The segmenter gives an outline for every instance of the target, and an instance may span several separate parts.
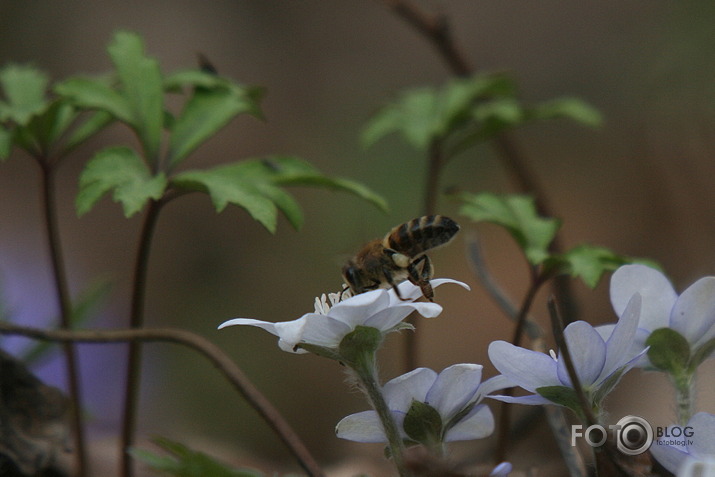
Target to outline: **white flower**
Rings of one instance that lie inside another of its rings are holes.
[[[620,315],[633,295],[638,292],[642,298],[642,309],[640,322],[632,353],[636,354],[646,347],[645,342],[652,332],[661,328],[670,328],[684,337],[690,345],[691,356],[701,349],[711,355],[713,350],[711,341],[715,338],[715,277],[705,277],[698,280],[685,290],[682,294],[678,295],[667,278],[659,271],[643,265],[624,265],[614,272],[610,284],[610,297],[614,310]],[[648,367],[652,366],[645,355],[637,366]],[[601,333],[607,333],[611,328],[607,326],[598,328]],[[704,348],[711,345],[709,352]],[[709,356],[702,356],[703,361]]]
[[[377,328],[383,335],[399,328],[405,318],[414,311],[427,318],[437,317],[443,309],[440,305],[430,302],[413,302],[423,295],[420,288],[406,281],[399,285],[401,296],[406,300],[400,300],[392,289],[378,289],[364,293],[339,301],[339,297],[331,296],[332,307],[328,303],[324,296],[320,299],[316,299],[315,312],[306,314],[296,320],[284,322],[270,322],[245,318],[232,319],[220,324],[219,329],[236,325],[247,325],[261,328],[279,337],[279,346],[282,350],[295,353],[304,353],[308,352],[299,345],[304,344],[330,349],[337,349],[342,339],[359,326]],[[430,282],[434,288],[445,283],[455,283],[469,290],[467,285],[461,282],[449,279],[435,279]]]
[[[503,377],[493,378],[481,384],[482,366],[474,364],[457,364],[446,368],[439,374],[429,368],[419,368],[389,381],[383,387],[382,392],[388,407],[392,413],[403,439],[429,444],[484,438],[494,431],[494,420],[491,412],[486,405],[480,403],[485,394],[509,385]],[[365,411],[344,417],[336,427],[337,436],[344,439],[367,443],[382,443],[388,442],[376,411]],[[425,429],[438,434],[424,437],[430,442],[421,442]],[[423,407],[414,407],[415,402],[429,405],[428,411]],[[417,422],[424,419],[429,422]]]

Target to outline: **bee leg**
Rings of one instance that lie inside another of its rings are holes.
[[[383,269],[383,274],[386,281],[392,288],[399,299],[403,301],[409,301],[409,299],[403,298],[399,290],[398,285],[394,280],[393,277],[392,273],[387,269]]]
[[[433,269],[431,261],[427,255],[423,255],[411,263],[407,268],[409,280],[414,284],[420,287],[423,295],[430,301],[433,301],[434,293],[431,285],[429,281],[432,277],[433,273]],[[418,272],[418,266],[421,262],[423,268]]]

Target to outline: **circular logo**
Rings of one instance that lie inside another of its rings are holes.
[[[618,450],[624,454],[629,455],[638,455],[648,450],[653,441],[653,431],[651,425],[644,418],[637,416],[626,416],[618,421],[617,426],[616,441]]]

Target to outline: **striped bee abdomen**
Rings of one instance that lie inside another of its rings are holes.
[[[460,228],[456,222],[448,217],[439,215],[430,215],[413,219],[396,227],[384,237],[383,244],[386,247],[413,258],[429,250],[447,243],[453,238]]]

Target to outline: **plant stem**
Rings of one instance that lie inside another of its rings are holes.
[[[138,401],[138,395],[140,384],[141,348],[139,342],[130,340],[128,352],[127,368],[122,425],[120,443],[120,475],[124,477],[131,477],[133,473],[132,459],[127,451],[134,444]],[[135,329],[142,328],[144,321],[144,305],[149,258],[152,240],[160,210],[163,202],[152,200],[148,206],[141,232],[134,270],[130,317],[130,328]]]
[[[532,277],[531,284],[523,300],[516,319],[517,324],[514,331],[512,342],[515,346],[519,346],[527,320],[528,315],[534,300],[539,289],[544,282],[542,278],[538,276],[536,270],[532,267]],[[509,434],[511,426],[511,407],[507,402],[502,402],[500,407],[499,426],[499,433],[496,453],[495,462],[502,462],[506,460],[506,454],[509,441]],[[511,395],[513,392],[513,388],[509,388],[503,391],[505,395]]]
[[[678,376],[671,376],[674,386],[676,394],[676,400],[678,424],[685,427],[692,416],[694,405],[694,389],[695,373],[684,372]]]
[[[19,326],[0,321],[0,334],[19,335],[46,341],[107,343],[126,342],[168,342],[180,344],[200,353],[210,361],[259,414],[277,434],[310,477],[321,477],[325,475],[298,436],[283,417],[245,375],[241,369],[216,345],[200,335],[184,330],[174,329],[159,329],[91,330],[76,331],[66,330],[46,330]]]
[[[72,306],[62,252],[61,242],[56,211],[56,198],[54,176],[54,169],[48,157],[37,157],[37,162],[40,166],[42,179],[42,204],[57,299],[60,311],[60,325],[62,329],[71,330],[72,326]],[[89,474],[87,464],[85,439],[81,413],[82,409],[81,387],[77,360],[74,345],[68,342],[63,345],[63,352],[65,357],[68,386],[71,404],[70,409],[70,417],[74,433],[74,444],[76,452],[77,477],[83,477]]]
[[[378,415],[387,438],[391,457],[398,470],[400,476],[405,477],[412,475],[406,468],[404,456],[404,445],[399,431],[389,408],[383,396],[381,387],[378,382],[375,360],[375,352],[365,353],[362,358],[350,364],[351,369],[355,372],[366,394],[371,405]]]

